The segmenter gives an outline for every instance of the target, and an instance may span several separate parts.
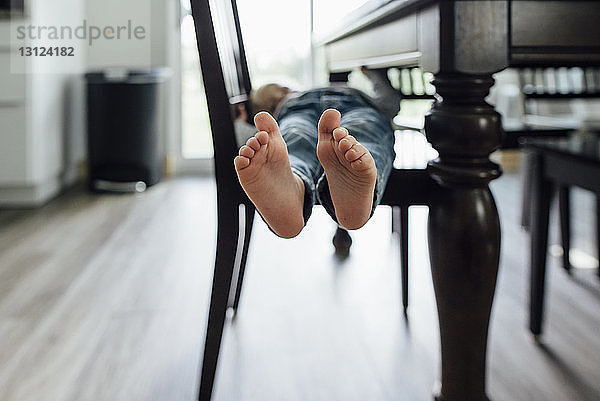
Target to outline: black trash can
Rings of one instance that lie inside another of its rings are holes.
[[[88,152],[88,182],[90,189],[97,191],[117,191],[121,192],[142,191],[148,186],[156,184],[161,178],[161,164],[159,152],[159,85],[171,76],[169,68],[157,68],[146,70],[113,69],[97,72],[86,73],[87,89]]]

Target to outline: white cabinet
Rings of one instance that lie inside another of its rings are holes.
[[[0,207],[11,206],[36,206],[44,203],[58,193],[63,185],[62,178],[66,173],[68,166],[64,159],[64,142],[68,136],[73,119],[80,118],[84,107],[80,105],[79,116],[74,115],[69,108],[67,93],[74,82],[81,79],[80,74],[67,74],[53,73],[47,74],[31,73],[36,67],[36,58],[19,57],[19,50],[10,45],[10,21],[0,20]],[[30,22],[23,19],[24,25]],[[84,135],[84,131],[77,134]]]
[[[0,21],[0,45],[0,95],[0,205],[3,203],[7,186],[13,188],[27,186],[30,180],[30,170],[28,166],[28,126],[27,122],[28,116],[28,89],[25,74],[11,74],[11,52],[15,50],[10,47],[9,22],[5,21]]]
[[[13,187],[22,185],[28,182],[27,153],[27,113],[24,105],[15,105],[7,103],[0,103],[0,188],[8,186]]]
[[[22,74],[11,74],[10,55],[8,47],[2,47],[3,51],[0,51],[0,89],[0,105],[20,103],[24,103],[25,99],[25,76]]]

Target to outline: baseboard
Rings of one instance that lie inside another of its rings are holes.
[[[51,178],[41,183],[29,185],[17,186],[0,187],[0,207],[5,208],[34,208],[42,206],[60,194],[67,189],[76,185],[85,179],[85,171],[82,167],[83,162],[67,168],[60,176]]]
[[[62,186],[65,189],[69,188],[77,184],[85,179],[87,173],[85,167],[85,162],[80,163],[72,166],[66,169],[62,173],[60,178]]]
[[[63,186],[61,181],[58,177],[56,178],[50,179],[45,182],[35,185],[8,187],[0,188],[0,207],[11,208],[35,208],[43,205],[60,193]]]
[[[175,172],[175,176],[198,175],[214,175],[214,162],[212,158],[204,158],[202,159],[180,159],[176,161]]]

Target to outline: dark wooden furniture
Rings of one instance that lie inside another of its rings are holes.
[[[524,98],[524,109],[525,115],[533,113],[528,106],[532,100],[555,101],[561,101],[573,99],[591,99],[600,98],[600,68],[594,67],[575,67],[569,68],[522,68],[518,71],[521,90]],[[554,127],[547,127],[543,128],[526,122],[521,130],[504,130],[500,149],[508,149],[520,147],[519,142],[527,138],[551,138],[564,137],[574,132],[574,128]],[[405,315],[408,307],[408,254],[409,250],[408,241],[408,207],[393,207],[393,231],[400,234],[400,248],[402,268],[401,283],[403,304]],[[570,227],[569,186],[559,185],[557,189],[560,214],[561,235],[563,250],[563,267],[568,272],[572,271],[569,258],[570,238]],[[403,100],[411,100],[415,99],[424,100],[434,99],[433,93],[415,92],[412,88],[427,86],[423,72],[407,68],[402,68],[399,73],[409,77],[407,87],[401,86],[401,82],[393,82],[394,86],[403,93]],[[531,179],[528,172],[523,187],[524,201],[522,225],[525,229],[529,230],[529,206]],[[397,125],[395,120],[395,128],[423,131],[425,127],[406,124]],[[350,238],[349,234],[342,229],[338,229],[335,237]],[[349,74],[331,73],[338,81]],[[581,77],[574,78],[574,70],[579,70]],[[527,157],[524,162],[526,171],[531,171],[528,167]],[[394,170],[391,174],[401,174],[401,171]],[[422,81],[415,83],[415,79]],[[389,205],[393,204],[388,200]]]
[[[572,269],[570,258],[571,220],[570,195],[570,186],[560,183],[553,186],[553,192],[557,194],[557,201],[559,210],[559,214],[561,241],[561,245],[563,250],[562,257],[562,266],[567,273],[571,275]],[[534,188],[536,155],[532,152],[524,152],[522,171],[523,171],[522,196],[522,209],[521,226],[527,231],[531,231],[531,224],[533,210],[532,195]],[[519,141],[525,145],[534,138],[523,138]],[[597,214],[600,214],[600,203],[597,207]],[[543,138],[547,140],[553,138]]]
[[[235,0],[220,3],[212,9],[206,0],[192,1],[192,10],[195,21],[200,59],[208,105],[214,145],[217,189],[218,229],[216,257],[200,382],[199,400],[207,400],[211,398],[227,308],[238,309],[255,210],[241,189],[237,180],[232,161],[237,153],[231,110],[232,105],[246,102],[251,88]],[[408,206],[428,203],[429,194],[435,183],[423,169],[405,169],[399,174],[392,174],[383,197],[382,204],[394,205],[395,227],[401,229],[404,283],[407,283],[408,265]],[[215,35],[214,21],[225,25],[227,34],[220,38]],[[333,241],[347,242],[350,238],[346,230],[338,230]],[[240,205],[244,211],[243,225],[240,229]],[[401,193],[389,189],[393,187],[407,188]],[[408,293],[404,291],[404,302],[406,306]],[[398,224],[399,219],[407,223]],[[336,243],[336,248],[343,247]]]
[[[217,190],[217,243],[216,256],[203,358],[199,396],[199,400],[210,400],[211,396],[227,309],[231,307],[234,311],[238,307],[249,246],[255,211],[254,207],[239,185],[233,163],[238,151],[233,122],[232,104],[247,103],[251,86],[235,1],[215,2],[215,9],[211,9],[208,0],[194,0],[191,2],[199,53],[213,138],[215,171]],[[219,53],[212,16],[221,26],[219,41],[222,46]]]
[[[562,101],[574,99],[593,99],[600,98],[600,67],[582,67],[563,68],[535,69],[526,68],[519,71],[520,84],[525,103],[525,114],[528,114],[529,104],[532,100],[555,101]],[[575,132],[575,127],[541,128],[526,124],[522,130],[506,131],[502,143],[503,148],[518,148],[519,143],[531,138],[552,138],[565,137]],[[570,188],[565,185],[557,185],[558,201],[563,252],[563,267],[567,272],[571,273],[571,265],[569,256],[570,244]],[[529,166],[532,162],[531,155],[525,154],[523,161],[523,194],[522,217],[521,222],[524,229],[529,230],[530,226],[532,177],[533,168]],[[573,77],[573,70],[579,70],[579,77]]]
[[[380,204],[392,207],[392,231],[399,234],[400,242],[399,246],[401,258],[401,293],[404,314],[406,318],[409,299],[409,288],[408,284],[409,270],[409,206],[428,205],[430,191],[434,188],[434,183],[423,168],[415,166],[404,167],[392,169],[386,190]],[[434,100],[435,89],[420,70],[405,68],[398,71],[400,81],[390,80],[395,89],[401,92],[403,101],[418,100]],[[338,254],[346,255],[352,242],[350,234],[343,227],[338,227],[332,241]],[[410,122],[399,121],[395,117],[392,128],[402,130],[423,131],[424,127],[416,125]],[[347,83],[351,71],[331,72],[329,79],[330,83]],[[393,189],[400,186],[404,190],[400,192]],[[403,85],[402,74],[407,84]],[[429,160],[423,160],[424,165]],[[383,69],[389,73],[388,68]]]
[[[563,251],[562,258],[562,266],[570,275],[572,272],[572,265],[570,259],[571,218],[570,217],[571,210],[570,205],[570,186],[558,184],[557,186],[558,201],[561,236],[561,243]],[[598,196],[596,202],[596,219],[598,249],[600,249],[600,196]],[[599,267],[598,272],[600,278],[600,269]],[[596,177],[596,179],[600,179],[600,177]]]
[[[489,154],[500,145],[502,134],[500,116],[484,100],[494,82],[492,74],[509,66],[521,67],[572,66],[600,65],[599,27],[600,4],[592,1],[508,1],[394,0],[381,2],[379,7],[365,6],[365,14],[359,10],[344,21],[344,27],[319,39],[326,51],[331,72],[341,72],[364,65],[375,68],[419,65],[426,71],[434,73],[434,84],[440,99],[426,117],[425,130],[429,141],[440,154],[439,158],[429,163],[428,173],[438,184],[429,205],[429,242],[431,265],[439,316],[442,359],[441,386],[436,398],[441,401],[487,400],[485,381],[487,333],[499,262],[500,232],[498,213],[488,183],[500,175],[500,168],[489,160]]]
[[[428,206],[436,187],[435,183],[430,177],[425,169],[396,169],[394,168],[390,174],[386,188],[380,204],[392,207],[392,228],[393,232],[399,233],[400,240],[401,268],[401,281],[403,312],[406,317],[409,299],[409,292],[408,288],[409,276],[409,208],[412,206],[423,205]],[[395,188],[405,188],[404,192],[398,192]]]
[[[556,140],[527,140],[526,146],[532,153],[532,163],[530,167],[532,171],[531,218],[531,255],[530,300],[530,331],[537,336],[542,333],[542,327],[544,300],[546,263],[548,239],[549,213],[554,186],[577,186],[594,192],[600,198],[600,140],[596,139],[583,140],[575,138]],[[600,216],[597,223],[598,229],[598,241],[600,246]],[[598,211],[600,213],[600,201],[597,201]],[[568,243],[564,252],[568,253]],[[569,204],[562,198],[563,204]],[[570,231],[566,230],[567,238]],[[565,233],[563,226],[563,241]]]
[[[419,183],[434,180],[427,203],[430,207],[429,228],[430,257],[440,325],[442,360],[441,385],[437,401],[486,400],[485,379],[487,333],[499,261],[500,233],[498,214],[488,183],[500,175],[500,168],[490,161],[488,155],[499,146],[502,130],[499,115],[484,100],[493,82],[492,74],[510,65],[523,66],[600,64],[600,51],[598,47],[600,4],[589,1],[507,1],[393,0],[371,8],[371,12],[346,23],[344,29],[323,40],[332,73],[364,65],[377,68],[420,64],[426,70],[435,73],[434,85],[440,98],[427,117],[425,127],[428,139],[441,156],[431,162]],[[233,71],[238,78],[225,81],[214,35],[214,27],[208,0],[192,0],[192,6],[215,146],[215,164],[217,180],[219,224],[215,268],[200,388],[200,400],[210,399],[227,306],[237,306],[249,234],[248,228],[254,212],[237,184],[232,163],[236,150],[231,117],[227,116],[230,105],[229,98],[238,86],[242,97],[250,88],[240,84],[239,77],[247,76],[247,71]],[[241,44],[238,22],[230,18],[222,30]],[[213,2],[226,15],[236,15],[234,2]],[[391,182],[390,190],[395,198],[410,182]],[[242,64],[226,63],[235,66],[244,65],[243,48],[239,47],[231,52]],[[243,229],[238,228],[240,205],[244,205],[246,223]]]
[[[521,226],[526,232],[531,232],[532,196],[535,176],[535,155],[526,151],[523,156],[522,173],[522,187]],[[558,202],[560,222],[561,244],[563,249],[562,262],[563,269],[571,274],[570,254],[570,192],[568,187],[564,185],[557,185],[555,191],[558,195]],[[526,143],[528,139],[520,139],[521,143]]]

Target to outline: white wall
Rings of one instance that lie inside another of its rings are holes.
[[[154,0],[86,0],[86,5],[85,17],[88,23],[100,27],[108,27],[127,26],[130,20],[133,27],[141,26],[145,31],[145,39],[125,38],[118,40],[99,40],[87,49],[87,66],[91,69],[96,69],[108,67],[132,67],[147,68],[152,65],[152,45],[151,40],[158,41],[156,47],[160,48],[163,44],[163,39],[159,36],[161,29],[160,24],[153,24],[152,16],[165,16],[157,8]]]

